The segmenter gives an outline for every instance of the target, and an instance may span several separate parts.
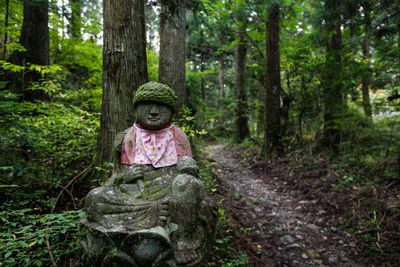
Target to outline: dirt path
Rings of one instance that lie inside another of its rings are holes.
[[[210,160],[218,163],[214,171],[219,181],[219,194],[224,194],[224,205],[225,211],[230,213],[234,226],[246,242],[242,246],[250,257],[252,265],[257,266],[365,266],[366,264],[359,260],[355,242],[350,236],[338,229],[338,220],[341,214],[333,214],[329,212],[315,199],[305,198],[301,192],[292,188],[279,176],[285,172],[265,167],[250,166],[240,162],[240,157],[229,143],[221,143],[208,146]]]

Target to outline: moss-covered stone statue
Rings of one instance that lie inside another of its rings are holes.
[[[216,206],[214,201],[207,196],[202,182],[198,178],[198,171],[196,163],[192,158],[189,141],[184,133],[170,122],[175,108],[176,97],[173,90],[167,86],[156,82],[149,82],[138,88],[133,101],[137,112],[137,121],[133,126],[116,137],[113,154],[114,168],[112,176],[103,186],[93,189],[87,196],[85,204],[87,217],[83,222],[84,236],[81,242],[86,254],[90,257],[93,265],[100,266],[194,266],[204,262],[213,240],[216,218]]]

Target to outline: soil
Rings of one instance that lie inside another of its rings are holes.
[[[243,161],[243,151],[236,149],[229,143],[216,143],[208,146],[209,155],[208,160],[217,163],[212,173],[218,182],[217,191],[217,198],[223,199],[223,206],[231,228],[236,232],[235,245],[237,250],[247,252],[250,266],[370,266],[365,258],[361,256],[357,245],[357,240],[341,229],[340,222],[345,215],[346,207],[348,199],[346,195],[333,189],[328,180],[320,177],[329,177],[324,170],[319,168],[311,171],[296,171],[290,163],[280,160],[266,160],[255,164],[253,159]]]

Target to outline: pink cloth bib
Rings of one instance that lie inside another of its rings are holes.
[[[173,126],[172,123],[169,127],[156,131],[152,131],[141,128],[135,123],[134,126],[136,133],[136,140],[135,155],[134,164],[150,164],[157,168],[174,165],[177,164],[178,159],[174,136],[171,130]]]

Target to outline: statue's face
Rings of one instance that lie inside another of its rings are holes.
[[[142,102],[137,104],[137,123],[146,129],[151,130],[157,130],[161,129],[166,126],[171,122],[172,115],[172,111],[167,105],[151,102]]]

